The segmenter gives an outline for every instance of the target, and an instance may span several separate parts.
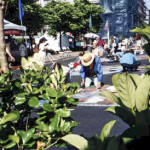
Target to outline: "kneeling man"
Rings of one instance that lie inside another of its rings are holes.
[[[82,80],[81,85],[82,87],[86,86],[84,87],[89,87],[91,84],[93,80],[95,86],[99,89],[101,88],[101,84],[103,76],[102,66],[100,58],[92,53],[88,53],[84,54],[81,60],[81,65],[82,63],[80,73]]]

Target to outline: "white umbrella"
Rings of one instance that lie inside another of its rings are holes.
[[[98,38],[99,36],[97,34],[93,33],[88,33],[83,36],[86,38]]]

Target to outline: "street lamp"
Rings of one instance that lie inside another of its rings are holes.
[[[4,71],[2,72],[7,72],[8,70],[8,64],[6,60],[5,53],[5,47],[4,32],[4,27],[3,18],[3,14],[4,4],[5,4],[4,0],[0,0],[0,55],[1,69]]]

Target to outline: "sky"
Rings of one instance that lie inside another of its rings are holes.
[[[144,0],[146,3],[147,8],[148,7],[149,10],[150,8],[150,0]]]

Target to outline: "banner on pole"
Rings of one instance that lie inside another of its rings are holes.
[[[104,30],[107,30],[108,28],[108,20],[107,20],[105,25]]]
[[[18,0],[19,8],[19,18],[22,23],[22,17],[24,17],[24,10],[22,5],[21,0]]]
[[[92,28],[92,17],[90,13],[89,24],[89,28]]]

